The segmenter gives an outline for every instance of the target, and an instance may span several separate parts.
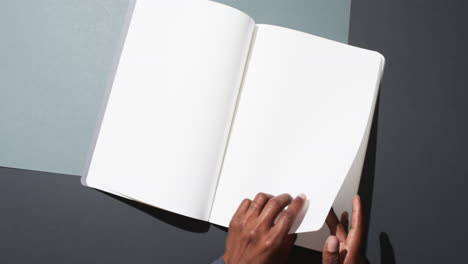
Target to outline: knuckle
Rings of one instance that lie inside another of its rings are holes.
[[[250,231],[249,229],[248,236],[251,238],[256,238],[258,235],[258,231],[255,229],[251,229]]]
[[[290,223],[294,220],[295,216],[295,214],[290,211],[284,211],[282,215],[283,221],[287,222],[285,223]]]
[[[232,219],[229,224],[229,228],[231,229],[236,228],[239,226],[239,221],[236,219]]]
[[[267,231],[259,224],[257,223],[249,227],[248,232],[248,236],[252,239],[256,241],[262,241],[263,238],[266,233],[265,231]]]
[[[263,245],[266,249],[270,249],[279,247],[280,243],[279,244],[280,239],[278,237],[274,236],[272,237],[268,237],[268,238],[264,240]]]
[[[250,207],[253,209],[257,209],[260,208],[260,205],[258,201],[256,200],[255,200],[251,203]]]
[[[264,242],[264,246],[267,246],[265,247],[269,248],[273,246],[274,246],[274,240],[270,238],[268,240],[267,238]]]
[[[281,206],[281,202],[276,198],[274,198],[269,201],[269,206],[270,208],[274,208],[274,209],[282,207]]]

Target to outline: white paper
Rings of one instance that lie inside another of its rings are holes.
[[[268,25],[258,25],[257,32],[240,97],[239,103],[224,162],[210,221],[226,227],[237,207],[244,198],[253,198],[258,191],[273,194],[289,193],[293,195],[305,193],[310,201],[308,211],[297,232],[315,231],[321,228],[332,204],[354,162],[361,144],[365,138],[379,84],[383,58],[379,53],[350,46],[292,30]]]
[[[373,104],[371,109],[369,118],[364,137],[359,148],[354,161],[333,203],[333,208],[338,217],[342,214],[342,212],[347,211],[351,220],[352,208],[352,200],[354,196],[358,191],[367,148],[372,125],[373,116],[374,116],[377,93],[376,92]],[[318,251],[322,251],[326,240],[330,235],[330,231],[327,225],[325,223],[320,230],[312,232],[305,232],[299,234],[295,244],[307,248],[313,249]],[[385,62],[382,59],[379,80],[379,84],[382,75]]]
[[[206,1],[185,1],[139,0],[136,4],[121,58],[88,174],[83,180],[84,184],[129,197],[142,202],[197,219],[208,220],[220,168],[254,27],[254,22],[245,14],[217,3]]]

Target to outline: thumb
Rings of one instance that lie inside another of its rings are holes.
[[[330,236],[326,241],[323,250],[322,259],[322,263],[325,264],[338,264],[339,262],[339,241],[337,237],[335,236]]]

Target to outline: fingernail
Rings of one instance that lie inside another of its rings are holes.
[[[334,236],[330,236],[327,240],[327,248],[328,252],[333,253],[334,253],[338,252],[339,248],[338,249],[339,245],[338,239]]]
[[[300,193],[297,197],[299,197],[305,201],[307,198],[305,194],[304,193]]]

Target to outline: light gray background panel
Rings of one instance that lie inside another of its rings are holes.
[[[65,173],[70,174],[81,174],[85,164],[105,89],[108,85],[111,78],[113,61],[116,55],[125,15],[129,4],[128,0],[7,0],[1,2],[0,15],[0,30],[2,34],[0,45],[0,164],[4,166]]]
[[[257,24],[271,24],[285,27],[321,36],[327,38],[342,42],[347,43],[348,39],[351,0],[216,0],[215,1],[229,5],[243,11],[253,18]]]
[[[0,15],[0,29],[2,33],[0,47],[0,166],[81,175],[86,166],[88,151],[92,144],[97,121],[105,90],[112,79],[113,62],[118,56],[119,40],[123,30],[124,21],[129,7],[130,0],[7,0],[1,2]],[[222,2],[241,9],[250,14],[260,23],[270,23],[300,30],[343,41],[347,41],[349,24],[350,0],[269,0],[227,0]]]

